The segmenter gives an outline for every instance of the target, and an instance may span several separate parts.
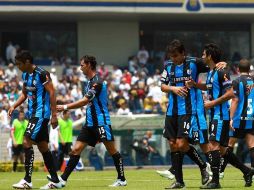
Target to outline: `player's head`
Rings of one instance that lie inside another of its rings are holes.
[[[205,45],[202,57],[203,58],[205,63],[212,63],[212,62],[216,64],[217,63],[221,61],[221,57],[222,53],[220,49],[217,45],[213,43],[210,43]]]
[[[185,49],[183,43],[179,40],[176,39],[171,42],[170,43],[167,47],[166,53],[167,51],[167,56],[171,59],[174,64],[182,64],[185,58]]]
[[[241,59],[239,63],[239,66],[238,67],[240,72],[243,73],[244,72],[248,73],[250,70],[250,61],[246,59]]]
[[[70,115],[70,112],[68,110],[64,110],[63,113],[63,117],[64,119],[68,119]]]
[[[20,53],[19,51],[15,57],[15,64],[18,68],[18,69],[22,71],[22,72],[27,71],[27,70],[31,65],[32,63],[33,65],[33,58],[29,51],[25,50],[21,50]]]
[[[91,71],[96,71],[96,67],[97,63],[96,58],[93,56],[86,55],[82,57],[80,61],[81,70],[85,75],[89,74],[87,73]]]
[[[19,113],[18,117],[20,121],[24,120],[25,119],[25,115],[24,111],[19,111]]]

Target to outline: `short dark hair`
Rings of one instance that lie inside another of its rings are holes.
[[[185,48],[183,44],[180,40],[176,39],[172,40],[174,41],[171,41],[169,45],[167,46],[166,51],[167,52],[170,54],[177,53],[175,52],[183,53],[185,52]]]
[[[244,58],[245,59],[241,59],[239,63],[239,67],[238,65],[239,68],[239,71],[242,72],[249,72],[250,70],[250,61],[249,60]]]
[[[70,111],[68,110],[64,110],[63,113],[64,116],[66,114]]]
[[[92,70],[96,70],[96,68],[97,62],[95,57],[94,56],[86,55],[82,57],[81,60],[84,60],[85,63],[90,63]]]
[[[33,58],[29,51],[27,50],[22,50],[20,51],[19,51],[15,57],[15,59],[23,62],[24,64],[28,59],[30,63],[33,63]]]
[[[215,44],[213,43],[208,43],[210,44],[206,44],[204,48],[204,49],[206,52],[206,56],[211,56],[212,60],[216,63],[220,62],[221,60],[222,52],[220,48]]]

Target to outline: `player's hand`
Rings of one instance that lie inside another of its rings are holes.
[[[172,91],[174,91],[172,92],[179,96],[184,97],[186,97],[188,93],[188,89],[185,87],[174,87]]]
[[[191,80],[189,80],[185,82],[185,86],[189,89],[192,89],[190,88],[195,87],[196,83],[192,78]]]
[[[10,107],[8,111],[8,115],[11,119],[12,114],[15,109],[14,107]]]
[[[231,118],[230,123],[230,130],[235,131],[234,127],[233,126],[233,120]]]
[[[64,111],[64,105],[58,105],[56,106],[57,112],[60,112]]]
[[[18,146],[17,143],[13,143],[13,146],[16,147]]]
[[[213,101],[205,101],[204,104],[205,109],[209,109],[213,107],[214,107]]]
[[[227,64],[226,62],[220,62],[216,64],[216,70],[222,70],[226,68]]]
[[[61,143],[64,147],[66,143],[65,142],[61,142]]]
[[[56,114],[55,116],[52,116],[51,121],[52,128],[54,129],[58,126],[58,122]]]

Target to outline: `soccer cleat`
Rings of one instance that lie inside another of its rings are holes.
[[[201,179],[202,185],[205,185],[209,183],[212,179],[212,178],[206,170],[206,167],[205,169],[201,170]]]
[[[223,179],[224,177],[224,172],[220,172],[219,175],[219,179]]]
[[[62,185],[62,187],[65,187],[67,182],[68,181],[63,180],[61,176],[58,176],[58,178]],[[52,182],[53,182],[50,175],[47,175],[47,179]]]
[[[166,187],[165,189],[181,189],[185,187],[185,184],[183,183],[175,182],[174,181],[170,187]]]
[[[12,187],[16,189],[32,189],[32,182],[30,183],[28,182],[24,179],[20,180],[17,184],[13,184]]]
[[[175,175],[170,172],[169,170],[165,170],[161,171],[157,170],[156,173],[157,173],[161,176],[167,178],[171,180],[175,178]]]
[[[49,183],[44,186],[43,186],[39,188],[43,190],[52,189],[61,189],[62,187],[62,186],[61,182],[55,183],[50,181]]]
[[[116,187],[123,186],[127,186],[127,181],[126,180],[124,181],[120,180],[122,179],[118,179],[111,185],[108,186],[111,187]]]
[[[211,166],[207,161],[206,163],[207,167],[206,165],[206,171],[210,174],[208,175],[213,176],[213,174],[211,170]]]
[[[220,189],[221,187],[220,183],[217,183],[211,182],[206,185],[201,186],[200,189]]]
[[[249,187],[252,186],[252,178],[254,174],[254,169],[251,169],[248,173],[243,176],[245,181],[245,187]]]

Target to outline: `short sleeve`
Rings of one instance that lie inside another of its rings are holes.
[[[226,90],[232,87],[232,81],[230,79],[229,73],[224,70],[220,70],[222,71],[218,71],[219,79],[222,85],[222,87],[225,91]]]
[[[40,75],[41,83],[44,85],[50,81],[51,81],[50,74],[49,72],[45,71],[43,71]]]
[[[166,86],[169,82],[170,81],[168,73],[166,68],[165,68],[162,74],[161,73],[161,77],[160,80],[162,84],[166,84]]]
[[[85,95],[85,97],[86,97],[90,100],[88,101],[92,101],[94,98],[95,97],[99,95],[101,91],[102,87],[102,82],[95,82],[93,83],[92,83],[90,88]]]

